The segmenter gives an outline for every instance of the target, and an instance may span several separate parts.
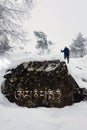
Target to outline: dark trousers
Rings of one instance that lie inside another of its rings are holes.
[[[69,63],[69,56],[65,56],[64,54],[64,59],[66,60],[67,58],[67,63]]]

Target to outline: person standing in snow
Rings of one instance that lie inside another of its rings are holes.
[[[69,60],[70,52],[69,48],[65,47],[64,50],[62,50],[60,51],[64,53],[64,59],[67,59],[67,63],[69,63]]]

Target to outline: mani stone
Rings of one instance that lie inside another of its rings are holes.
[[[17,105],[31,108],[34,107],[56,107],[60,108],[68,105],[72,105],[74,103],[79,102],[83,100],[87,99],[87,90],[84,88],[80,88],[72,76],[68,73],[68,69],[66,63],[58,60],[53,60],[55,61],[38,61],[26,62],[19,65],[15,68],[8,71],[10,72],[4,76],[5,80],[3,83],[3,85],[1,87],[2,92],[9,101],[14,103],[14,101]]]

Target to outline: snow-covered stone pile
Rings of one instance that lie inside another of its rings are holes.
[[[26,62],[21,64],[14,69],[8,70],[8,73],[4,76],[5,80],[1,88],[3,94],[7,97],[10,102],[14,102],[20,106],[35,107],[41,106],[48,107],[63,107],[67,105],[72,105],[73,103],[82,101],[86,97],[86,93],[84,93],[85,89],[79,87],[75,80],[74,79],[69,73],[68,75],[68,70],[65,62],[60,62],[59,60],[56,60],[52,61],[38,61]]]

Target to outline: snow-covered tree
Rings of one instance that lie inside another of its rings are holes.
[[[75,40],[73,40],[73,42],[70,46],[71,53],[71,57],[83,57],[86,53],[84,42],[86,41],[86,39],[82,37],[84,36],[80,33],[79,32]]]
[[[20,38],[22,37],[20,37],[23,32],[22,33],[21,30],[23,31],[22,28],[22,26],[21,26],[23,22],[25,17],[30,15],[28,15],[29,13],[31,8],[32,2],[34,0],[1,0],[0,3],[0,31],[5,31],[7,33],[15,36]]]
[[[17,40],[19,39],[23,41],[25,38],[25,33],[23,29],[23,23],[25,18],[28,17],[29,17],[29,15],[33,2],[33,0],[0,0],[0,37],[2,37],[4,38],[0,41],[1,47],[3,43],[4,44],[4,41],[6,38],[7,40],[7,42],[5,42],[6,43],[8,43],[8,37],[13,38],[11,39]],[[3,42],[1,42],[2,40]]]
[[[3,54],[11,48],[9,44],[9,41],[7,37],[5,36],[7,35],[0,35],[0,55]]]
[[[34,33],[37,38],[37,42],[36,47],[37,49],[41,49],[41,50],[44,54],[45,50],[48,54],[50,50],[49,49],[49,45],[52,45],[53,44],[52,41],[48,41],[47,38],[47,36],[44,32],[40,31],[34,31]]]

